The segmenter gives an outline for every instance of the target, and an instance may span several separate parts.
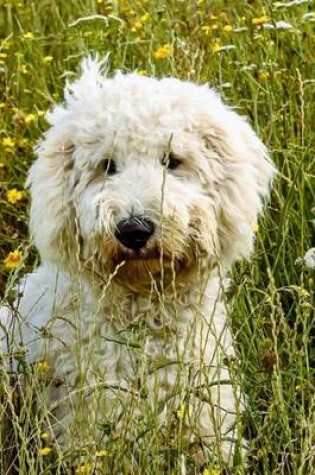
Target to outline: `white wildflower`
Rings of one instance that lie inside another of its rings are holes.
[[[226,82],[221,84],[221,88],[227,89],[232,87],[232,84],[230,82]]]
[[[236,34],[237,33],[243,32],[248,30],[248,28],[244,26],[240,27],[233,28],[235,29],[233,30]]]
[[[235,45],[234,45],[228,44],[230,45],[226,45],[220,46],[219,52],[220,51],[227,51],[231,50],[236,49]]]
[[[313,247],[308,250],[304,256],[303,261],[304,265],[309,268],[315,268],[315,247]]]
[[[290,23],[283,21],[278,21],[273,24],[269,23],[264,23],[266,24],[262,25],[264,29],[275,30],[291,30],[294,28]]]
[[[241,72],[252,71],[256,69],[257,67],[257,65],[255,64],[249,64],[242,66],[240,69]]]
[[[295,264],[298,265],[303,265],[308,268],[315,268],[315,247],[311,248],[305,253],[305,254],[303,258],[300,258],[296,259]]]

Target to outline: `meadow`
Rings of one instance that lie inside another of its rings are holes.
[[[251,261],[238,264],[231,275],[229,314],[235,337],[238,356],[235,372],[249,403],[239,422],[248,441],[247,459],[237,458],[233,469],[227,469],[211,459],[201,466],[186,454],[189,473],[216,475],[225,473],[257,475],[315,475],[315,311],[314,294],[315,260],[303,258],[315,244],[315,117],[314,36],[315,16],[313,1],[296,1],[151,0],[0,0],[0,301],[11,302],[16,298],[14,286],[21,276],[38,265],[39,259],[28,232],[29,195],[24,185],[28,169],[35,157],[33,148],[46,127],[45,114],[57,101],[62,101],[64,82],[76,76],[81,59],[90,52],[110,53],[110,70],[137,71],[142,75],[173,76],[211,85],[240,113],[246,116],[269,149],[278,170],[270,202],[256,229],[256,245]],[[138,454],[130,455],[130,450],[104,427],[104,444],[93,451],[82,448],[62,453],[43,429],[45,407],[35,408],[34,399],[40,399],[45,365],[38,366],[36,379],[24,362],[22,353],[15,356],[30,383],[27,391],[19,391],[19,379],[6,370],[9,356],[0,354],[0,474],[100,473],[153,475],[182,473],[180,466],[180,446],[173,440],[165,440],[153,433],[150,445],[143,445]]]

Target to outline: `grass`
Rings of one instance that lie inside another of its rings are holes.
[[[12,190],[22,191],[28,167],[34,158],[32,148],[46,127],[43,113],[61,98],[65,79],[73,77],[81,58],[90,51],[110,52],[110,69],[137,70],[149,75],[171,75],[199,82],[209,82],[221,93],[227,102],[238,107],[240,113],[246,114],[261,137],[270,149],[279,172],[266,214],[260,220],[255,251],[251,262],[238,264],[233,274],[230,314],[238,348],[241,384],[249,399],[242,423],[249,442],[248,461],[236,463],[233,473],[306,475],[315,473],[315,410],[314,388],[315,344],[314,269],[296,263],[314,243],[315,215],[314,101],[315,85],[313,62],[315,13],[311,11],[312,2],[224,2],[217,0],[181,1],[127,0],[31,1],[3,0],[0,5],[0,231],[0,272],[1,294],[7,301],[14,299],[14,284],[22,274],[37,265],[38,257],[30,242],[27,229],[29,200],[27,192],[20,194]],[[34,396],[43,394],[41,370],[34,375],[26,368],[27,391],[18,391],[19,382],[8,376],[2,365],[0,385],[0,459],[1,475],[12,473],[29,474],[62,473],[68,460],[76,467],[76,473],[144,473],[149,474],[178,473],[179,468],[171,464],[172,450],[179,451],[174,440],[161,441],[158,434],[153,434],[149,445],[143,445],[138,455],[138,465],[134,466],[122,441],[109,436],[104,454],[98,456],[84,452],[76,453],[75,448],[60,461],[52,447],[41,427],[46,406],[34,408]],[[214,474],[221,471],[209,460],[208,465],[191,470],[195,473]],[[279,20],[291,24],[289,29],[276,28]],[[162,447],[169,447],[168,455],[162,455]],[[274,25],[272,29],[264,28],[265,22]]]

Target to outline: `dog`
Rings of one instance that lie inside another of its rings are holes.
[[[51,416],[51,428],[60,446],[72,440],[85,444],[94,444],[105,425],[129,440],[141,440],[139,433],[166,432],[192,444],[196,441],[227,464],[231,464],[239,435],[234,425],[243,404],[234,369],[238,367],[227,315],[224,288],[227,273],[236,261],[251,256],[257,219],[269,194],[275,170],[265,147],[245,119],[225,104],[211,88],[173,78],[156,79],[135,73],[107,75],[107,60],[89,57],[83,60],[81,76],[65,87],[64,103],[55,106],[47,117],[50,127],[37,147],[37,157],[30,170],[27,182],[31,193],[30,229],[41,258],[40,267],[22,280],[14,310],[2,309],[1,324],[4,353],[22,345],[27,350],[26,359],[30,365],[45,364],[47,369],[46,403]]]

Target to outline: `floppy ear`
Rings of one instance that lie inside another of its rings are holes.
[[[74,159],[74,140],[76,136],[79,119],[83,108],[89,110],[88,101],[97,99],[101,82],[102,71],[107,58],[102,61],[88,57],[82,61],[82,73],[78,80],[66,86],[64,91],[65,101],[64,105],[58,105],[46,116],[51,127],[46,133],[36,149],[38,157],[30,169],[27,184],[30,188],[32,200],[30,221],[31,231],[34,237],[35,243],[43,259],[59,264],[66,262],[69,258],[69,251],[74,245],[68,241],[75,234],[74,217],[72,210],[72,199],[75,177],[75,173],[73,169]]]
[[[30,188],[32,201],[30,215],[30,222],[31,232],[34,238],[35,243],[43,259],[54,263],[58,263],[65,260],[68,247],[68,240],[69,232],[71,203],[70,190],[70,171],[73,165],[71,135],[70,131],[65,129],[63,130],[52,127],[46,135],[37,149],[38,157],[32,166],[27,180],[27,184]]]
[[[219,126],[212,126],[217,121],[211,120],[210,132],[206,136],[207,146],[217,153],[221,164],[221,178],[217,184],[219,195],[219,210],[218,214],[219,226],[219,236],[221,248],[221,257],[224,265],[228,267],[236,260],[243,257],[248,258],[252,250],[258,215],[262,211],[264,202],[269,198],[271,184],[276,171],[270,159],[266,148],[243,117],[230,110],[226,109]]]

